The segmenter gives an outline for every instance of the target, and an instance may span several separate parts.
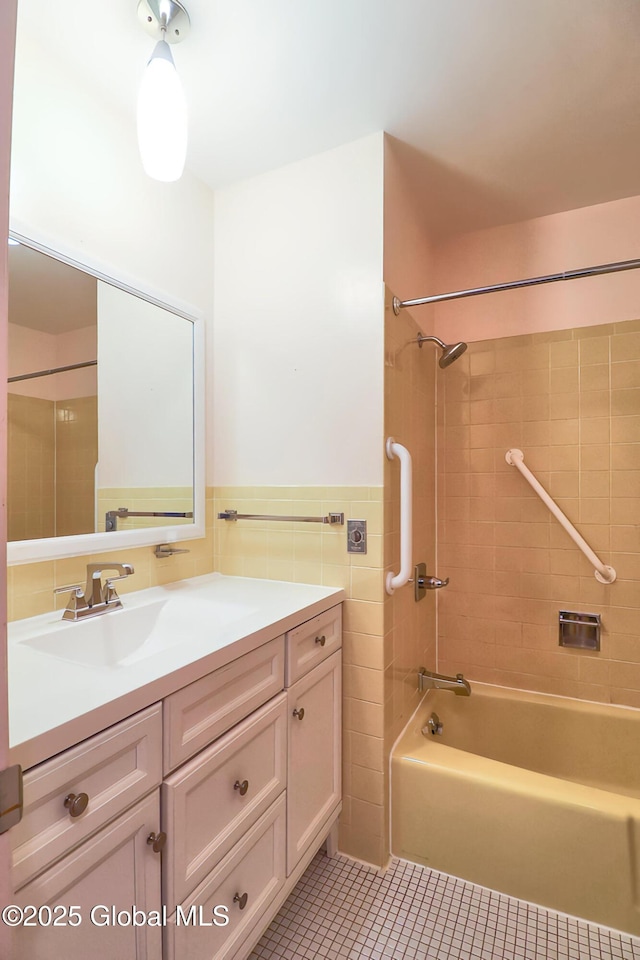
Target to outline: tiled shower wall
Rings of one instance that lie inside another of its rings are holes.
[[[7,434],[8,454],[7,525],[8,540],[47,537],[55,535],[55,437],[54,402],[36,397],[27,397],[9,393],[7,400],[8,427]]]
[[[98,460],[98,424],[97,395],[55,401],[56,434],[55,439],[55,461],[56,536],[67,536],[86,533],[94,528],[95,510],[95,467]]]
[[[388,294],[385,313],[385,435],[406,446],[412,456],[413,476],[413,561],[426,563],[428,575],[436,575],[435,466],[435,401],[436,355],[441,355],[431,342],[420,347],[415,341],[419,332],[418,325],[407,309],[394,316]],[[408,584],[389,596],[385,593],[385,647],[388,651],[385,679],[385,756],[389,755],[392,745],[418,704],[417,674],[420,665],[432,670],[436,669],[436,591],[428,591],[420,601],[415,601],[413,584]],[[385,461],[385,569],[394,573],[399,570],[400,467],[399,460]],[[443,378],[447,371],[438,371]]]
[[[52,400],[9,393],[8,398],[8,539],[13,540],[72,535],[94,529],[94,473],[97,460],[97,396],[89,396],[70,399]]]
[[[471,679],[599,701],[640,706],[640,321],[628,322],[470,343],[468,352],[438,378],[438,462],[439,576],[451,576],[450,585],[439,596],[439,669],[446,673],[465,672]],[[513,446],[524,450],[525,462],[599,556],[617,570],[617,580],[609,586],[596,582],[592,567],[517,470],[505,463],[505,452]],[[561,609],[601,613],[603,626],[601,652],[572,651],[558,646],[558,614]]]

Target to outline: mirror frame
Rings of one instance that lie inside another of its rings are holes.
[[[11,565],[59,559],[102,552],[154,545],[204,537],[206,532],[205,509],[205,456],[204,410],[205,404],[204,338],[204,324],[202,314],[188,304],[168,299],[158,292],[130,281],[119,272],[82,254],[82,261],[73,251],[57,249],[41,239],[33,236],[33,230],[23,233],[18,224],[13,221],[8,236],[27,246],[159,307],[191,323],[193,328],[193,467],[194,489],[194,522],[181,525],[148,527],[137,530],[126,530],[7,542],[7,563]]]

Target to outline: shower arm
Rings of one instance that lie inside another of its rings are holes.
[[[527,287],[560,281],[627,271],[640,268],[640,259],[632,259],[552,274],[538,277],[474,288],[422,298],[402,301],[397,297],[393,297],[392,305],[394,312],[397,316],[402,308],[454,300],[479,295]]]

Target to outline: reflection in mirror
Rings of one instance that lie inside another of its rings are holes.
[[[118,543],[116,531],[194,524],[194,322],[20,242],[9,248],[9,363],[8,538],[11,542],[110,532]]]
[[[194,506],[193,439],[193,353],[192,324],[158,306],[102,281],[98,281],[98,387],[99,409],[98,530],[119,530],[178,525],[192,522]],[[156,515],[135,517],[135,513]]]
[[[94,474],[98,456],[97,400],[97,279],[22,244],[9,245],[9,293],[8,496],[7,509],[8,537],[10,541],[81,534],[95,530],[95,497]]]

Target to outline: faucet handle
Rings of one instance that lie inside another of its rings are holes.
[[[66,585],[54,588],[53,593],[55,595],[71,591],[75,591],[75,595],[79,598],[80,594],[84,595],[84,585],[78,584],[73,584],[71,585]]]
[[[103,601],[106,603],[113,603],[122,604],[113,583],[116,581],[126,579],[130,574],[123,574],[121,575],[112,577],[108,577],[105,581],[103,589]]]
[[[73,620],[77,619],[78,611],[89,609],[83,585],[75,584],[72,585],[67,585],[55,588],[53,593],[58,594],[70,592],[67,604],[61,619],[69,620]]]
[[[449,584],[449,578],[442,580],[434,576],[418,577],[418,586],[424,589],[438,589],[445,587]]]

